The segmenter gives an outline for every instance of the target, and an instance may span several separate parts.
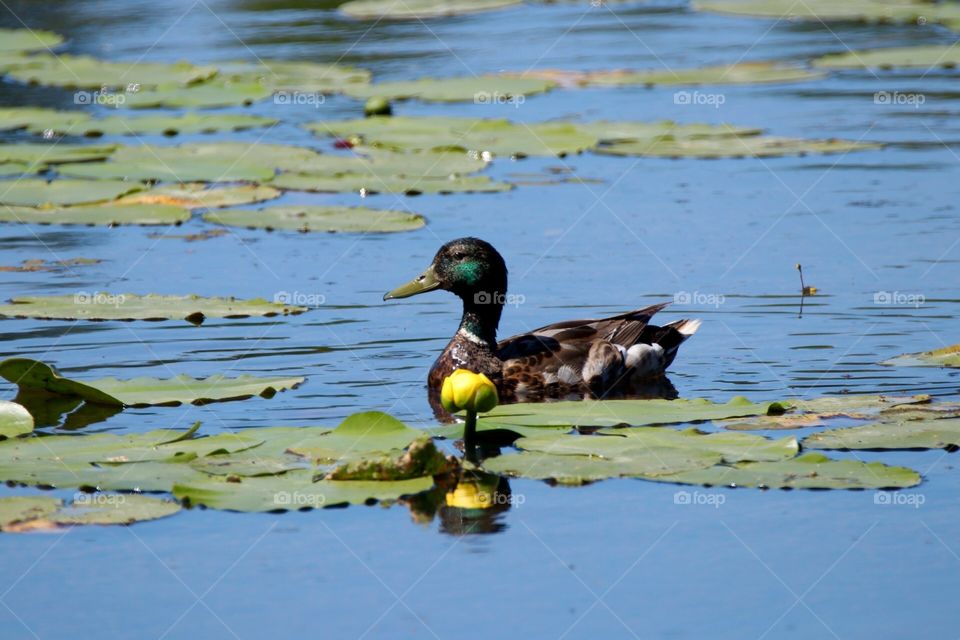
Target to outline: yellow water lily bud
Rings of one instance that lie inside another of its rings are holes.
[[[498,405],[498,396],[496,387],[487,376],[464,369],[458,369],[445,379],[441,391],[441,405],[448,411],[452,413],[462,410],[470,412],[488,412]]]

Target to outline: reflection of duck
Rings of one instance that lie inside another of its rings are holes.
[[[448,290],[463,300],[463,314],[459,329],[431,369],[427,382],[432,395],[439,393],[444,378],[460,367],[488,375],[497,385],[502,401],[537,401],[574,395],[600,397],[629,393],[635,387],[660,379],[684,341],[695,333],[700,324],[700,320],[678,320],[661,327],[648,324],[653,315],[665,307],[666,302],[608,318],[560,322],[497,342],[496,334],[507,292],[507,268],[501,255],[487,242],[474,238],[462,238],[443,245],[426,271],[414,280],[386,294],[383,299],[404,298],[436,289]]]

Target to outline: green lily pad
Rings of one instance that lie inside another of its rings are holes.
[[[714,403],[704,399],[573,401],[500,405],[482,416],[477,423],[508,428],[518,426],[612,427],[622,425],[641,426],[693,422],[724,419],[728,418],[783,413],[783,407],[778,403],[753,403],[742,397],[736,397],[725,403]]]
[[[0,401],[0,438],[12,438],[30,433],[34,428],[34,420],[30,413],[21,405],[13,402],[5,401]]]
[[[822,56],[812,61],[815,66],[832,69],[837,68],[846,69],[863,68],[884,69],[917,67],[928,69],[939,67],[954,68],[960,63],[960,50],[954,45],[924,45],[852,51]]]
[[[0,204],[45,207],[62,205],[96,203],[115,199],[123,195],[142,189],[142,185],[120,181],[94,180],[73,180],[65,179],[48,181],[41,179],[23,179],[7,184],[0,183]]]
[[[26,127],[31,131],[37,133],[52,131],[58,134],[87,136],[118,135],[159,135],[172,136],[180,134],[198,134],[228,131],[238,131],[275,125],[279,122],[274,119],[260,116],[241,114],[205,114],[191,113],[175,116],[164,116],[160,115],[135,117],[113,116],[97,119],[73,119],[65,117],[72,112],[58,112],[64,115],[62,122],[57,123],[54,116],[45,120],[39,117]],[[4,124],[0,118],[0,128]]]
[[[63,42],[63,37],[58,34],[48,31],[25,29],[0,29],[0,53],[35,51],[54,48]]]
[[[14,496],[0,498],[0,531],[6,531],[21,523],[44,518],[53,514],[61,507],[62,502],[59,498],[42,496]]]
[[[429,177],[402,177],[347,173],[334,176],[322,176],[293,173],[281,173],[270,183],[276,187],[287,190],[326,193],[395,193],[409,195],[467,193],[497,193],[511,190],[514,186],[508,183],[492,181],[488,176],[456,176],[447,178]]]
[[[497,155],[512,156],[563,156],[593,148],[598,140],[571,123],[551,123],[517,124],[504,119],[478,119],[447,117],[407,117],[393,116],[341,121],[326,121],[308,125],[309,129],[321,135],[331,135],[348,139],[355,143],[406,151],[459,148],[477,153],[486,152]]]
[[[51,109],[36,107],[5,107],[0,109],[0,130],[8,130],[27,129],[33,132],[42,134],[48,131],[60,133],[82,128],[83,123],[88,123],[92,118],[89,114],[79,111],[59,111]]]
[[[797,489],[889,489],[910,487],[921,483],[921,476],[915,471],[906,467],[889,466],[879,462],[868,463],[852,460],[832,460],[818,453],[810,453],[792,459],[773,462],[745,462],[729,466],[718,466],[653,477],[649,479],[675,483],[716,486]]]
[[[402,211],[378,210],[359,207],[331,206],[301,206],[291,205],[270,207],[258,210],[244,209],[232,209],[206,212],[203,217],[205,221],[222,225],[273,230],[277,229],[305,232],[385,233],[415,230],[425,226],[425,221],[422,216]]]
[[[271,397],[279,391],[295,388],[305,380],[301,377],[258,377],[246,375],[231,378],[221,375],[216,375],[203,379],[196,379],[183,375],[168,379],[160,379],[143,377],[125,380],[106,378],[84,382],[76,381],[63,377],[54,369],[43,362],[22,358],[12,358],[0,361],[0,376],[24,389],[39,389],[63,395],[80,397],[87,401],[101,404],[125,406],[179,405],[184,403],[205,404],[209,402],[246,399],[254,396]]]
[[[0,316],[57,320],[152,320],[185,319],[194,324],[202,323],[206,318],[226,318],[271,317],[279,315],[295,315],[308,311],[307,307],[280,304],[259,298],[247,300],[232,298],[206,298],[198,296],[115,294],[100,292],[81,292],[75,295],[47,296],[26,296],[14,298],[7,305],[0,305]]]
[[[8,177],[25,175],[34,172],[30,166],[22,163],[2,163],[0,166],[0,177]]]
[[[208,208],[218,208],[257,203],[274,199],[280,196],[281,192],[273,187],[258,185],[234,185],[219,187],[211,187],[204,183],[185,183],[181,184],[159,186],[121,198],[118,204],[156,204],[182,207],[187,209]]]
[[[221,75],[234,77],[239,80],[258,84],[275,92],[284,91],[331,93],[340,91],[344,88],[369,83],[372,74],[367,70],[336,64],[327,64],[297,61],[287,61],[262,59],[255,62],[232,62],[220,63]],[[283,100],[277,98],[276,103],[284,104]]]
[[[905,354],[883,362],[884,365],[903,366],[944,367],[960,368],[960,344],[956,344],[939,349],[930,351],[911,354]]]
[[[62,526],[87,525],[104,525],[121,524],[125,525],[167,517],[180,511],[181,507],[178,503],[155,497],[133,494],[104,494],[98,493],[75,496],[73,503],[60,509],[47,518],[51,521]]]
[[[960,19],[960,7],[954,3],[937,3],[914,0],[846,0],[840,3],[829,0],[805,0],[799,3],[792,0],[744,0],[731,2],[724,0],[714,0],[693,2],[694,9],[728,14],[774,18],[778,20],[797,20],[821,23],[846,22],[884,23],[888,22],[915,23],[921,18],[928,22],[952,23]]]
[[[728,137],[712,138],[676,138],[668,137],[612,143],[598,147],[595,152],[606,155],[681,158],[685,157],[704,158],[747,157],[763,158],[795,155],[841,153],[882,148],[879,144],[857,142],[835,139],[813,140],[766,136]]]
[[[955,449],[960,447],[960,418],[935,418],[933,419],[883,421],[861,426],[826,430],[812,434],[803,440],[803,448],[814,449],[867,450],[907,449]]]
[[[473,102],[479,104],[499,104],[511,102],[513,98],[544,93],[557,85],[552,81],[539,78],[501,75],[483,75],[479,76],[445,78],[420,78],[416,80],[353,85],[345,87],[345,93],[349,96],[364,100],[374,97],[381,97],[391,100],[414,99],[433,102]]]
[[[286,450],[294,454],[320,463],[348,459],[357,455],[374,453],[387,454],[404,449],[426,433],[422,430],[412,428],[390,415],[375,411],[354,414],[345,419],[338,427],[325,433],[317,433],[312,439],[296,444],[291,444]]]
[[[124,101],[117,106],[131,108],[214,108],[234,106],[249,105],[271,96],[271,90],[258,83],[238,81],[227,79],[216,79],[211,81],[185,86],[174,84],[162,84],[134,93],[126,94]]]
[[[361,19],[416,20],[493,11],[521,4],[521,0],[352,0],[340,6],[340,11],[350,17]]]
[[[578,124],[577,127],[584,132],[594,136],[602,142],[608,143],[638,141],[655,141],[665,139],[685,140],[690,139],[728,139],[760,135],[764,131],[758,128],[737,126],[724,123],[720,124],[693,123],[683,124],[668,120],[659,121],[598,121]]]
[[[364,504],[374,501],[393,500],[430,489],[433,485],[432,476],[399,481],[313,481],[313,471],[293,470],[278,476],[250,477],[219,477],[211,476],[204,480],[188,483],[179,483],[173,486],[173,495],[191,505],[234,511],[257,512],[296,510],[340,506],[348,504]]]
[[[111,155],[116,149],[116,145],[75,145],[60,143],[18,143],[14,144],[0,144],[0,163],[15,162],[27,165],[32,172],[46,166],[55,164],[84,162],[104,159]]]
[[[171,63],[133,62],[113,62],[86,56],[41,54],[30,57],[28,62],[8,71],[7,75],[16,80],[27,83],[72,88],[100,89],[104,87],[119,90],[114,97],[119,101],[138,95],[129,89],[141,90],[148,87],[169,84],[185,85],[198,82],[212,77],[218,72],[214,66],[198,67],[186,62]],[[94,103],[97,99],[91,96],[90,103]]]
[[[116,226],[129,224],[138,225],[163,225],[180,224],[190,218],[190,213],[187,209],[177,206],[153,204],[131,204],[105,203],[105,204],[50,208],[13,207],[0,205],[0,222],[70,225],[85,225]]]
[[[423,434],[398,455],[375,457],[368,457],[358,460],[349,460],[338,465],[326,474],[324,480],[347,481],[369,480],[376,481],[401,481],[438,475],[456,469],[456,464],[451,462],[438,449],[430,437]]]
[[[669,70],[612,70],[590,71],[539,70],[523,72],[520,77],[550,80],[564,86],[604,86],[705,85],[783,83],[813,80],[825,77],[824,73],[776,62],[761,61],[757,62],[745,62],[729,65],[719,65],[697,68]]]

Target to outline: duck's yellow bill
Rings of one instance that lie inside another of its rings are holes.
[[[413,280],[387,293],[383,296],[383,300],[405,298],[437,289],[440,285],[432,264],[425,272]]]

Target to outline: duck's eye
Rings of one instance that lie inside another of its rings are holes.
[[[467,256],[462,252],[456,252],[453,256],[455,260],[462,260]]]

